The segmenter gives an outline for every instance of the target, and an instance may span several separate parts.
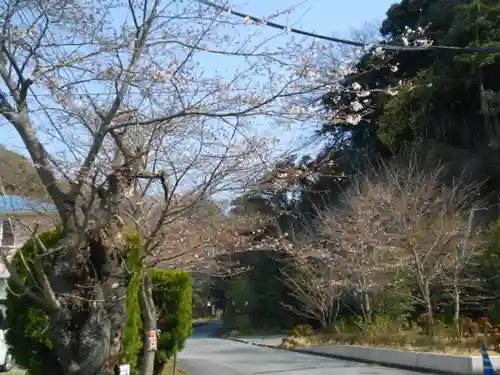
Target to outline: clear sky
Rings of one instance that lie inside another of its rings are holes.
[[[365,22],[379,21],[383,20],[385,13],[392,3],[400,2],[396,0],[266,0],[233,0],[229,2],[235,5],[239,11],[252,13],[256,16],[264,16],[297,5],[296,9],[288,20],[297,28],[302,28],[322,34],[341,36],[349,36],[350,31],[363,26]]]
[[[266,17],[276,12],[296,6],[294,11],[290,15],[276,19],[277,22],[285,23],[289,26],[332,36],[350,37],[354,29],[363,29],[366,23],[378,24],[383,18],[388,8],[396,0],[251,0],[228,0],[235,10],[258,16]],[[0,127],[0,144],[8,147],[18,152],[25,153],[24,148],[19,138],[11,126],[3,121]],[[210,68],[216,69],[221,73],[234,70],[235,66],[230,59],[220,56],[208,56],[204,63]],[[297,132],[291,129],[292,134]]]
[[[398,0],[251,0],[226,0],[235,11],[252,15],[252,16],[265,18],[282,11],[293,8],[292,12],[287,15],[282,15],[272,19],[273,22],[323,35],[354,39],[357,32],[362,31],[363,36],[373,40],[377,40],[379,27],[391,5],[400,1]],[[277,153],[285,153],[308,144],[307,137],[311,136],[318,127],[317,121],[303,122],[294,125],[285,133],[282,127],[275,128],[269,127],[269,136],[273,137],[279,131],[280,144],[276,149]],[[217,72],[230,77],[234,75],[234,71],[238,65],[235,61],[224,56],[216,55],[209,55],[204,58]],[[290,37],[286,34],[265,44],[272,50],[279,43],[285,44]],[[279,30],[268,27],[265,32],[261,31],[261,41],[265,37],[280,34]],[[314,148],[308,147],[297,152],[308,154],[317,150],[320,145],[315,145]],[[247,26],[248,33],[263,26]],[[238,31],[243,35],[242,29],[238,27]],[[258,132],[264,136],[262,129]]]

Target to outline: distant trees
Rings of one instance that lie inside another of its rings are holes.
[[[365,166],[364,171],[353,177],[348,187],[342,190],[337,201],[319,210],[308,227],[304,226],[302,233],[280,232],[279,223],[275,223],[275,235],[260,237],[257,242],[289,254],[293,267],[282,269],[280,278],[296,301],[288,310],[329,326],[346,304],[357,301],[354,307],[369,322],[374,315],[397,310],[396,316],[407,316],[419,305],[427,316],[428,323],[432,325],[438,312],[447,304],[458,324],[463,305],[472,293],[479,297],[484,294],[482,279],[477,270],[478,264],[485,248],[482,229],[468,220],[482,185],[463,178],[454,178],[450,183],[447,166],[430,157],[422,157],[415,151],[407,158]],[[391,300],[398,306],[387,306],[387,300]]]

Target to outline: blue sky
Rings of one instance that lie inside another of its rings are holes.
[[[385,13],[394,0],[281,0],[229,0],[229,2],[236,10],[258,16],[266,17],[278,11],[284,10],[296,5],[295,10],[289,15],[280,17],[276,21],[291,26],[326,35],[348,37],[352,35],[353,29],[363,28],[365,23],[376,24],[384,18]],[[21,153],[25,154],[24,146],[10,124],[0,124],[0,144]],[[228,57],[211,55],[201,59],[210,70],[216,69],[220,72],[230,72],[237,68],[237,62]],[[297,134],[297,130],[293,130],[282,138],[286,140],[302,136],[304,134]],[[277,33],[272,28],[269,33]]]
[[[234,10],[254,16],[264,18],[283,10],[294,8],[292,13],[273,18],[274,22],[299,29],[310,31],[323,35],[352,39],[355,31],[364,30],[370,38],[373,32],[373,40],[377,39],[379,25],[385,17],[385,13],[392,4],[400,1],[394,0],[257,0],[252,1],[244,0],[227,0]],[[315,121],[309,123],[303,122],[294,125],[285,133],[281,127],[269,127],[269,136],[274,136],[278,131],[280,135],[280,145],[277,149],[277,153],[286,153],[297,148],[299,154],[315,152],[320,145],[313,146],[302,149],[303,144],[308,142],[305,137],[311,136],[318,125]],[[237,60],[218,55],[209,55],[204,58],[220,73],[232,76],[238,65]],[[270,42],[266,42],[266,46],[273,50],[279,43],[286,43],[290,37],[287,33]],[[269,27],[264,31],[259,31],[260,39],[281,33],[281,31]],[[250,33],[263,26],[244,26]],[[238,33],[243,29],[238,28]]]
[[[393,0],[278,0],[257,0],[251,1],[237,0],[233,0],[229,2],[237,7],[239,11],[252,13],[257,16],[271,14],[278,10],[289,8],[295,4],[298,5],[296,10],[289,18],[294,27],[307,29],[321,34],[343,36],[349,36],[350,30],[361,27],[365,22],[377,21],[381,21],[390,5],[399,1]]]

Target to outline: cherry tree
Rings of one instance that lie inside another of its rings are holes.
[[[382,265],[385,270],[396,269],[403,270],[418,288],[418,293],[406,296],[411,300],[422,305],[426,310],[430,324],[433,320],[432,286],[440,285],[444,274],[454,273],[457,268],[461,269],[469,258],[456,256],[464,240],[467,236],[468,208],[479,188],[477,184],[468,183],[463,179],[446,180],[446,166],[431,158],[427,159],[419,158],[418,154],[413,154],[401,160],[395,160],[390,163],[383,163],[377,168],[365,174],[358,183],[354,184],[352,197],[361,204],[354,207],[359,219],[353,221],[354,233],[366,232],[363,243],[367,244],[373,252],[385,253],[390,261],[381,263],[377,260],[376,265]],[[342,235],[347,242],[351,230]]]
[[[301,95],[310,93],[323,84],[301,84],[309,75],[308,61],[314,57],[315,43],[306,45],[293,40],[279,50],[266,49],[268,37],[240,37],[236,31],[244,22],[238,23],[220,12],[193,2],[145,0],[87,2],[58,0],[7,1],[2,5],[0,71],[3,83],[0,95],[0,112],[6,125],[17,132],[56,208],[64,234],[57,246],[46,249],[33,265],[39,289],[26,288],[26,293],[45,308],[50,322],[47,333],[57,352],[64,374],[113,374],[122,355],[127,281],[124,265],[125,231],[138,230],[145,244],[145,260],[163,253],[170,260],[187,252],[214,251],[206,243],[211,236],[206,233],[195,239],[203,243],[184,245],[189,233],[174,236],[171,229],[181,221],[185,221],[206,197],[231,189],[241,189],[258,174],[273,156],[277,141],[268,133],[257,130],[259,123],[269,129],[269,118],[288,123],[301,119],[302,111],[293,111]],[[140,295],[146,330],[154,330],[155,318],[148,279],[145,272]],[[205,64],[201,56],[225,56],[239,59],[240,67],[225,75]],[[154,351],[146,339],[142,373],[152,372]],[[24,283],[4,256],[14,281],[23,287]]]
[[[399,262],[397,256],[387,244],[380,241],[374,242],[381,233],[385,233],[387,222],[377,215],[378,207],[374,200],[360,193],[360,181],[353,181],[353,183],[342,195],[343,204],[341,208],[328,207],[320,212],[316,221],[317,231],[326,244],[327,251],[323,256],[327,264],[333,264],[345,285],[345,289],[359,297],[361,310],[365,320],[369,322],[373,314],[373,307],[372,298],[387,287]]]
[[[311,255],[320,252],[312,245],[308,245],[295,250],[295,258],[289,267],[281,269],[281,281],[291,290],[290,295],[296,299],[298,303],[298,308],[288,304],[283,305],[292,312],[298,315],[317,321],[324,327],[330,327],[334,322],[337,317],[341,304],[340,299],[348,289],[348,285],[342,275],[343,263],[333,263],[331,260],[327,262],[323,259]]]

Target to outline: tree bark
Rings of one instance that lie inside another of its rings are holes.
[[[95,112],[100,121],[87,154],[69,191],[58,184],[57,171],[53,166],[54,158],[50,155],[37,135],[31,119],[28,104],[28,90],[33,81],[22,76],[23,72],[16,62],[17,57],[10,54],[10,49],[4,47],[0,52],[0,76],[9,90],[13,105],[4,93],[0,91],[0,114],[12,124],[23,141],[41,180],[57,208],[65,236],[56,247],[48,250],[37,268],[36,276],[41,286],[41,295],[30,290],[25,292],[43,306],[49,318],[48,335],[58,355],[64,375],[111,375],[115,373],[123,352],[123,340],[126,317],[126,295],[128,283],[122,266],[125,248],[124,227],[118,208],[132,185],[141,175],[143,149],[123,145],[124,134],[109,126],[118,115],[130,85],[129,81],[116,82],[117,92],[110,108],[104,113]],[[159,0],[154,0],[152,6],[144,9],[143,24],[137,24],[137,38],[130,61],[124,71],[133,71],[143,53],[148,36],[158,12]],[[117,162],[106,177],[96,179],[89,173],[96,167],[95,162],[101,151],[104,138],[108,135],[115,140]],[[91,196],[84,196],[82,191],[84,184],[90,184]],[[17,84],[11,76],[12,68],[19,75]],[[99,202],[99,208],[89,210],[90,204]],[[22,280],[17,276],[18,285],[23,286]],[[150,173],[148,178],[155,178]]]
[[[367,323],[371,323],[372,317],[372,313],[370,297],[368,293],[368,292],[363,291],[365,292],[362,292],[362,307],[365,320]]]
[[[146,272],[143,273],[139,290],[139,301],[141,309],[143,324],[144,339],[143,352],[140,367],[140,375],[153,375],[155,368],[155,356],[156,348],[153,348],[149,339],[148,333],[152,331],[157,332],[156,317],[156,310],[154,302],[151,282]]]
[[[425,305],[427,317],[427,328],[428,334],[431,334],[433,329],[434,323],[433,307],[432,306],[430,291],[429,283],[426,281],[424,283],[424,295]]]
[[[460,291],[457,284],[459,280],[455,280],[453,291],[454,307],[454,321],[457,337],[461,337],[460,322]]]
[[[58,298],[61,302],[61,307],[49,314],[49,324],[48,335],[57,352],[64,375],[114,375],[123,351],[123,335],[126,318],[126,300],[127,282],[121,275],[121,268],[119,262],[114,262],[113,272],[104,279],[96,277],[90,273],[84,272],[92,266],[95,270],[99,270],[99,264],[92,263],[85,266],[79,263],[76,271],[68,272],[72,269],[67,267],[69,260],[67,255],[59,258],[55,266],[51,284],[56,294],[63,297]],[[102,266],[106,265],[105,261]]]

